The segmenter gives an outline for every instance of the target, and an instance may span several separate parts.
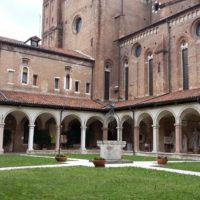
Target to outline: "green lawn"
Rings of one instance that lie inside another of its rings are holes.
[[[156,161],[156,157],[146,156],[137,156],[131,155],[133,156],[127,155],[123,155],[123,159],[125,160],[138,161]],[[92,154],[68,154],[68,157],[73,158],[88,159],[92,159],[98,155]],[[168,160],[178,160],[180,159],[176,159],[170,158]]]
[[[48,158],[32,157],[16,155],[1,155],[0,158],[0,168],[5,167],[19,166],[23,166],[40,165],[55,164],[59,164],[58,163],[55,159]]]
[[[5,200],[64,200],[123,200],[121,199],[130,200],[200,200],[200,192],[199,188],[200,178],[192,176],[181,175],[170,173],[134,168],[104,168],[100,169],[81,167],[68,168],[35,169],[10,171],[0,172],[0,199]]]
[[[176,169],[185,170],[191,171],[200,172],[200,162],[185,162],[181,163],[169,163],[163,166],[163,167],[168,168]]]
[[[155,161],[156,159],[156,157],[144,156],[134,156],[124,155],[123,158],[125,160],[140,161]],[[95,157],[100,155],[96,154],[64,154],[66,155],[70,158],[84,159],[88,159],[89,160],[94,158]],[[56,155],[51,155],[52,154],[48,155],[44,155],[47,156],[54,156]],[[171,160],[175,160],[173,159],[168,159]],[[41,154],[40,156],[42,156]]]

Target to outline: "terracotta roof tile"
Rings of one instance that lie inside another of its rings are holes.
[[[115,104],[115,107],[119,108],[120,107],[124,107],[135,106],[133,107],[142,106],[146,106],[152,104],[157,104],[157,105],[168,102],[169,103],[171,103],[175,101],[188,100],[189,103],[190,99],[197,97],[200,97],[200,89],[192,89],[194,90],[189,90],[179,91],[155,97],[146,97],[138,99],[137,99],[130,101],[125,101],[119,102]]]
[[[102,110],[110,108],[104,103],[102,103],[87,99],[73,98],[68,97],[64,96],[53,95],[47,94],[49,95],[30,93],[26,92],[14,91],[9,91],[1,90],[0,93],[0,103],[7,103],[13,105],[11,104],[20,103],[30,105],[36,105],[50,107],[65,107],[78,109],[95,110]],[[119,109],[120,108],[122,109],[128,107],[136,107],[134,108],[146,106],[150,107],[156,104],[157,105],[163,105],[161,104],[166,103],[170,104],[176,101],[179,101],[184,100],[187,102],[191,102],[192,99],[200,97],[200,89],[192,89],[194,90],[180,91],[175,92],[168,94],[163,95],[156,97],[146,97],[129,101],[122,101],[118,102],[113,105],[114,107]]]
[[[121,101],[118,102],[113,105],[118,108],[121,107],[135,106],[135,105],[139,104],[144,101],[144,102],[149,100],[153,98],[151,97],[145,97],[141,98],[137,98],[133,100]]]
[[[102,105],[92,100],[82,99],[76,98],[72,98],[61,96],[51,95],[47,95],[31,93],[22,92],[14,91],[0,91],[0,102],[14,103],[18,103],[34,105],[43,105],[52,106],[67,107],[87,109],[101,109],[102,107]]]

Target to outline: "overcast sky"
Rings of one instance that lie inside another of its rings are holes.
[[[41,22],[42,4],[42,0],[0,0],[0,36],[2,36],[24,41],[31,37],[36,35],[39,36],[41,35]]]

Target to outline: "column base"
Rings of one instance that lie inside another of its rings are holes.
[[[176,151],[173,153],[177,154],[181,154],[183,152],[179,151]]]
[[[29,154],[30,154],[34,153],[34,150],[27,150],[26,153]]]
[[[87,149],[80,149],[80,153],[83,154],[87,154]]]
[[[0,154],[4,154],[4,149],[0,149]]]

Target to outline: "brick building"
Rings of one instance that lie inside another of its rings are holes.
[[[48,151],[57,150],[60,142],[63,149],[87,151],[95,149],[97,140],[125,140],[127,145],[125,150],[137,153],[167,153],[182,156],[192,155],[197,157],[200,152],[200,90],[199,73],[200,57],[198,52],[200,40],[200,0],[162,0],[158,1],[150,0],[137,0],[133,1],[125,0],[43,0],[42,45],[37,45],[37,37],[30,38],[31,44],[6,38],[0,38],[0,69],[1,73],[0,86],[0,114],[1,118],[0,131],[0,152],[35,152],[42,149]],[[115,115],[111,116],[109,111],[115,109]]]

